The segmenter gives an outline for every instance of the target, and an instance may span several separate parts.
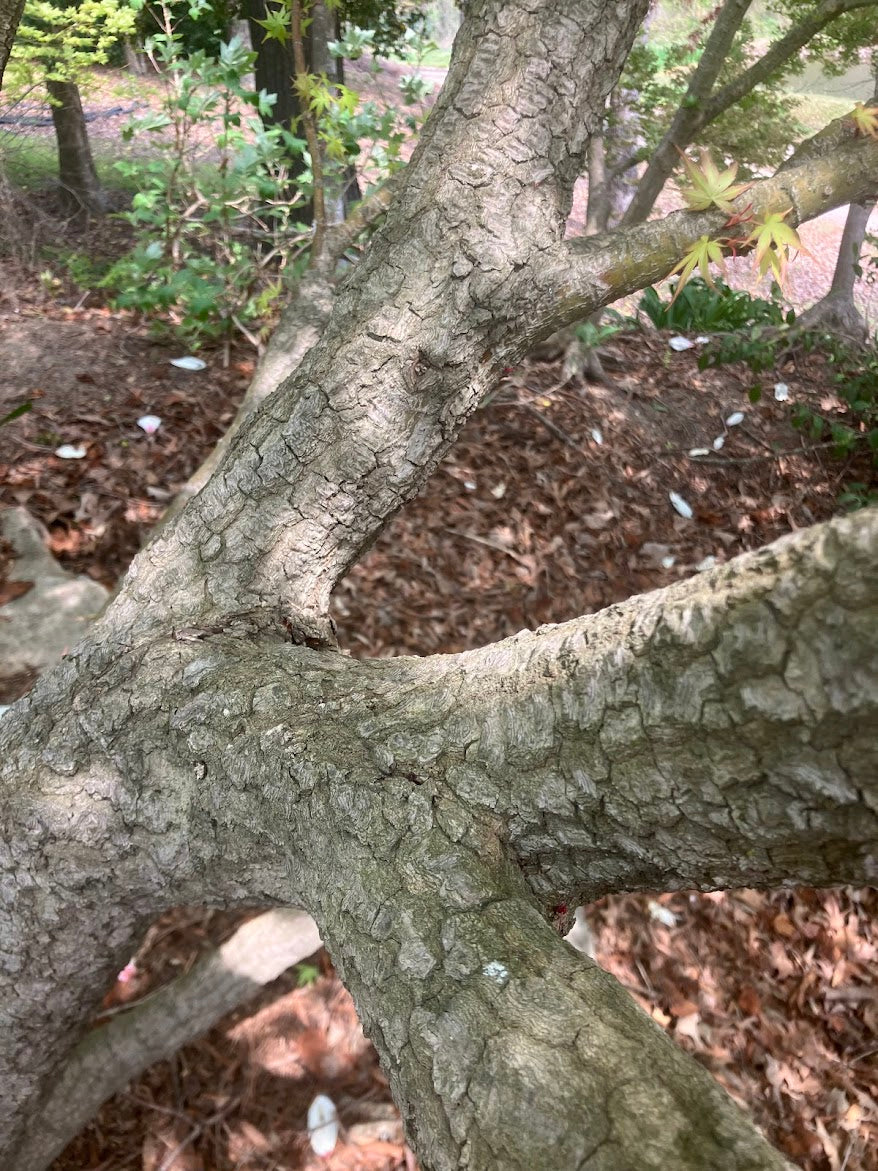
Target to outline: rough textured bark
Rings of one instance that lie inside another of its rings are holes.
[[[184,901],[299,905],[313,914],[375,1042],[425,1168],[776,1169],[784,1164],[710,1079],[649,1021],[609,977],[571,951],[548,922],[555,909],[619,889],[873,880],[878,836],[873,726],[876,709],[876,511],[808,531],[697,579],[592,616],[458,656],[357,662],[333,651],[326,602],[338,578],[422,483],[504,368],[539,338],[669,271],[697,235],[722,229],[722,215],[682,213],[623,234],[564,241],[572,185],[647,0],[473,0],[456,43],[448,79],[382,230],[340,289],[323,334],[289,378],[243,423],[211,480],[136,560],[111,606],[79,647],[0,721],[0,1083],[0,1164],[14,1159],[101,988],[131,953],[133,940],[158,911]],[[839,125],[808,161],[748,191],[757,211],[793,206],[799,218],[874,192],[878,145]]]
[[[0,85],[1,87],[6,64],[11,51],[14,39],[22,14],[24,6],[24,0],[0,0]]]
[[[46,1065],[92,994],[96,962],[116,945],[119,964],[145,912],[191,896],[232,903],[258,897],[306,906],[314,914],[382,1056],[426,1167],[635,1167],[781,1167],[710,1081],[599,971],[574,958],[540,914],[611,890],[775,884],[793,872],[809,883],[873,878],[878,822],[874,720],[878,680],[876,649],[878,510],[795,535],[719,570],[596,615],[461,655],[364,662],[234,630],[188,641],[168,634],[128,650],[90,644],[18,706],[26,738],[3,724],[4,769],[18,776],[9,874],[20,903],[3,941],[18,960],[39,954],[36,970],[15,972],[2,1002],[12,1057],[20,1013],[45,1042],[27,1061]],[[523,1136],[517,1127],[524,1095],[541,1105]],[[98,680],[103,697],[99,710],[88,702]]]
[[[66,204],[73,213],[83,212],[93,215],[103,214],[108,208],[106,195],[99,181],[92,154],[78,86],[73,81],[46,80],[46,86],[50,99],[50,108],[56,136],[59,166],[59,180]]]
[[[163,525],[173,519],[191,498],[201,490],[224,457],[235,435],[265,399],[296,372],[306,354],[319,339],[331,313],[336,283],[339,278],[338,264],[343,254],[374,221],[386,210],[399,183],[392,178],[355,207],[342,224],[330,228],[319,263],[309,268],[291,292],[277,325],[261,357],[246,394],[231,425],[210,454],[188,480],[162,519]]]
[[[650,159],[647,169],[621,222],[623,226],[642,223],[648,217],[665,183],[675,168],[679,159],[678,150],[685,150],[703,129],[758,85],[769,78],[831,21],[843,13],[874,4],[874,0],[824,0],[769,48],[761,58],[726,85],[714,92],[714,87],[728,51],[753,0],[725,0],[683,100],[662,140]]]

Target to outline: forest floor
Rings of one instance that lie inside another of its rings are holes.
[[[344,647],[355,655],[428,654],[466,649],[541,623],[563,621],[685,576],[837,513],[843,485],[870,480],[868,463],[837,460],[790,425],[797,404],[841,412],[824,359],[799,353],[761,379],[766,393],[752,404],[753,375],[739,365],[699,371],[699,347],[675,353],[666,333],[638,330],[616,336],[606,347],[607,383],[562,382],[558,363],[529,361],[509,375],[468,426],[420,496],[403,511],[335,593],[334,610]],[[806,1171],[878,1171],[878,891],[847,888],[829,891],[686,893],[611,897],[587,909],[599,962],[617,976],[648,1013],[722,1082],[780,1148]],[[227,427],[253,371],[253,352],[238,346],[224,369],[219,352],[204,351],[207,369],[193,374],[168,364],[184,350],[153,338],[143,324],[54,278],[20,263],[0,265],[0,414],[28,398],[34,410],[0,430],[0,507],[23,504],[48,527],[52,549],[66,567],[113,586],[174,494]],[[292,970],[173,1059],[155,1066],[115,1097],[54,1165],[56,1171],[310,1171],[382,1171],[413,1166],[373,1051],[361,1034],[351,1002],[323,952],[306,967]],[[157,921],[115,987],[105,991],[104,1013],[140,1000],[232,933],[242,917],[185,906]],[[810,256],[791,268],[790,297],[802,306],[827,290],[845,216],[840,210],[803,229]],[[318,1091],[334,1097],[347,1132],[329,1159],[313,1156],[304,1130],[307,1105]],[[117,251],[125,228],[81,240],[82,251]],[[878,320],[878,288],[860,285],[860,303]],[[117,140],[119,125],[112,120],[94,124],[94,134]],[[53,453],[63,444],[82,445],[83,459],[62,459]],[[151,437],[136,425],[148,413],[163,420]],[[570,221],[574,232],[585,214],[581,189]],[[691,519],[674,510],[671,491],[691,506]],[[789,399],[775,401],[774,383],[787,384]]]
[[[513,371],[471,421],[422,494],[404,510],[336,592],[334,608],[344,646],[358,656],[463,650],[544,622],[561,621],[674,580],[836,513],[843,482],[869,478],[868,466],[840,462],[791,427],[790,412],[797,403],[839,409],[823,359],[802,353],[763,377],[768,393],[750,403],[751,373],[735,365],[700,372],[697,348],[675,353],[666,334],[641,329],[617,336],[606,347],[607,383],[561,382],[558,363],[529,361]],[[878,1164],[878,892],[847,889],[610,897],[587,909],[600,963],[616,975],[644,1008],[725,1085],[783,1150],[807,1171],[874,1171]],[[0,306],[0,414],[27,395],[34,410],[2,428],[0,505],[23,504],[48,527],[53,550],[65,566],[114,585],[165,505],[225,428],[253,370],[252,353],[239,348],[225,370],[219,353],[206,352],[207,370],[192,374],[168,364],[181,348],[155,339],[130,315],[75,304],[30,282]],[[270,1171],[411,1168],[386,1084],[328,959],[321,954],[303,987],[301,969],[290,971],[252,1002],[119,1093],[55,1164],[55,1171]],[[231,933],[241,918],[186,906],[160,919],[105,1002],[105,1009],[140,999]],[[321,1090],[337,1101],[348,1135],[328,1160],[311,1155],[303,1128],[307,1104]],[[53,453],[62,442],[85,447],[84,459],[62,459]],[[135,423],[145,413],[163,419],[157,433],[147,437]],[[674,511],[670,491],[690,503],[691,520]],[[789,400],[778,403],[770,389],[776,379],[789,386]],[[692,448],[710,448],[711,456],[689,457]]]

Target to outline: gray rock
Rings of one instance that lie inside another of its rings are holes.
[[[23,508],[11,508],[0,513],[0,536],[14,548],[14,558],[8,578],[13,581],[33,582],[33,587],[26,593],[0,607],[0,690],[14,679],[32,677],[56,662],[75,645],[92,619],[100,612],[108,596],[108,590],[86,576],[75,576],[65,571],[48,550],[46,529]]]

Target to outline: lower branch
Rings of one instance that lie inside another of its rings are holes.
[[[228,941],[183,976],[156,991],[138,1004],[87,1035],[73,1054],[41,1107],[16,1157],[16,1171],[43,1171],[111,1095],[153,1063],[169,1057],[184,1045],[208,1030],[218,1019],[251,998],[288,968],[312,955],[322,944],[314,921],[305,912],[281,909],[270,911],[244,924]]]
[[[676,1046],[611,976],[569,947],[541,917],[520,874],[472,824],[456,819],[452,808],[440,799],[436,803],[433,829],[405,839],[389,867],[358,851],[345,852],[350,888],[333,894],[331,885],[321,907],[326,938],[387,1073],[413,1146],[428,1171],[720,1171],[781,1171],[789,1166],[707,1073]]]

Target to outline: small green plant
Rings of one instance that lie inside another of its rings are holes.
[[[302,963],[296,966],[296,973],[297,987],[302,988],[307,987],[316,983],[320,975],[319,969],[313,965]]]
[[[599,322],[587,320],[578,324],[575,329],[576,337],[585,350],[593,350],[620,333],[636,327],[637,323],[634,318],[620,314],[617,310],[611,308],[603,310]]]
[[[647,288],[641,298],[638,306],[658,329],[688,330],[714,333],[740,331],[756,326],[780,326],[795,319],[792,310],[784,310],[777,296],[769,300],[730,288],[724,281],[717,279],[711,284],[701,278],[692,278],[681,288],[679,282],[673,289],[671,299],[664,301],[654,287]]]
[[[878,467],[878,336],[862,347],[852,345],[833,334],[818,333],[811,335],[810,344],[824,352],[827,360],[827,370],[831,372],[836,394],[847,407],[846,417],[842,420],[828,418],[819,411],[807,406],[800,406],[793,414],[793,425],[806,432],[814,442],[831,441],[835,456],[844,457],[864,448],[871,453],[873,463]]]
[[[255,58],[237,37],[221,45],[218,58],[199,50],[184,57],[169,8],[163,7],[155,14],[164,30],[146,43],[147,54],[166,83],[162,108],[130,122],[123,133],[126,139],[147,134],[158,149],[158,157],[118,161],[117,170],[137,186],[130,211],[121,214],[135,229],[135,247],[111,268],[100,284],[112,292],[116,304],[166,320],[193,345],[208,338],[227,338],[236,328],[252,339],[252,329],[281,290],[280,275],[287,256],[306,243],[306,226],[296,224],[296,210],[302,200],[289,198],[289,150],[303,146],[281,127],[267,127],[261,118],[271,110],[272,96],[251,90],[245,81]],[[197,146],[206,138],[210,147]]]
[[[862,508],[878,505],[878,489],[870,487],[862,482],[850,482],[839,496],[839,504],[847,511],[855,511]]]
[[[781,348],[788,350],[792,340],[806,352],[822,351],[837,396],[846,408],[842,416],[833,416],[806,403],[797,403],[791,408],[790,421],[811,443],[828,445],[834,456],[843,458],[862,452],[869,454],[874,465],[878,468],[878,334],[864,346],[853,345],[831,333],[813,331],[791,334],[792,318],[789,314],[781,327],[754,325],[749,331],[720,335],[702,355],[698,363],[701,368],[742,361],[757,375],[774,368]],[[856,482],[847,485],[838,502],[849,509],[878,502],[878,491],[871,485]],[[762,389],[758,381],[749,392],[751,401],[759,401]]]

